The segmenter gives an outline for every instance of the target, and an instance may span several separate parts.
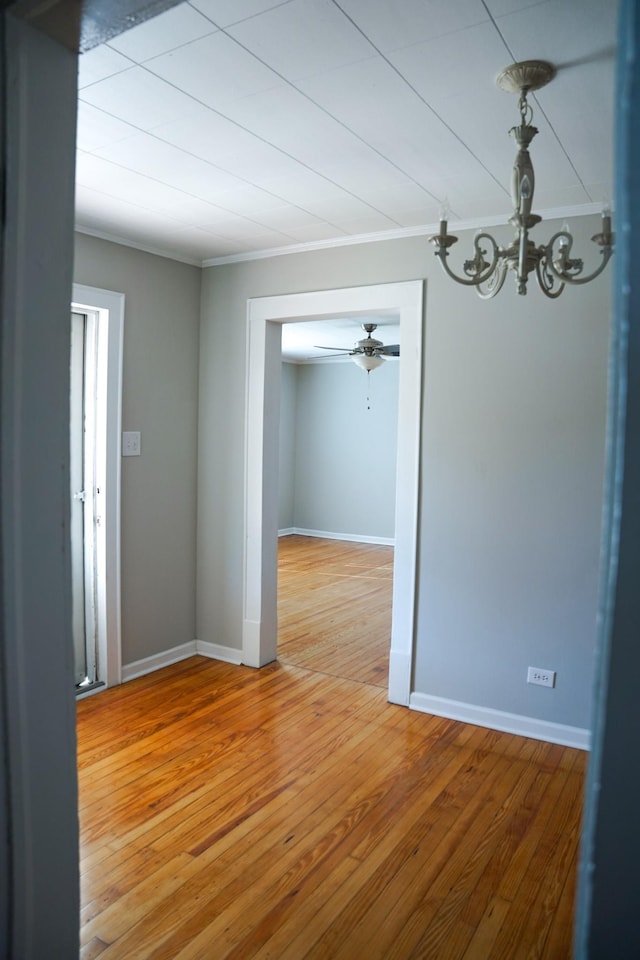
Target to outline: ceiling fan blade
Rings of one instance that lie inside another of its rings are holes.
[[[380,355],[399,357],[400,353],[400,344],[391,344],[384,346],[377,351]]]
[[[331,356],[322,355],[312,356],[308,356],[303,359],[307,360],[328,360],[338,356],[350,356],[352,351],[342,351],[339,353],[335,353]],[[322,349],[329,349],[336,350],[340,348],[319,348]]]
[[[338,347],[329,346],[321,345],[313,345],[315,350],[316,349],[331,350],[335,351],[339,351],[343,353],[350,352],[343,347],[338,348]]]

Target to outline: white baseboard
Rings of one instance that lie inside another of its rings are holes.
[[[346,541],[393,546],[395,545],[395,538],[387,538],[345,533],[340,533],[294,527],[285,529],[279,531],[279,536],[292,535],[296,535]]]
[[[228,647],[209,642],[196,640],[195,645],[197,654],[236,665],[242,665],[242,650]]]
[[[399,652],[392,647],[390,651],[388,697],[389,702],[404,706],[410,705],[410,686],[409,681],[411,674],[411,662],[410,653]]]
[[[122,666],[122,682],[142,676],[166,666],[188,658],[196,654],[196,640],[181,645],[151,656]]]
[[[242,651],[212,643],[194,640],[143,659],[124,665],[122,669],[122,683],[131,680],[193,656],[200,655],[238,665],[242,664]]]
[[[488,728],[585,750],[590,750],[590,730],[510,713],[439,697],[413,692],[410,697],[409,704],[410,708],[423,712]]]

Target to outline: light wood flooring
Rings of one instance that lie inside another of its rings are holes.
[[[569,960],[585,757],[582,752],[430,716],[389,704],[381,687],[281,662],[256,670],[195,657],[78,702],[81,853],[82,960],[162,960],[402,960]]]
[[[393,547],[293,535],[279,538],[278,569],[278,659],[285,663],[332,675],[384,687],[388,687],[389,652],[391,631]]]

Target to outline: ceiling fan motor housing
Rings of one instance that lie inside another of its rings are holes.
[[[353,348],[356,350],[370,356],[373,355],[384,346],[383,342],[369,336],[366,338],[356,342]]]

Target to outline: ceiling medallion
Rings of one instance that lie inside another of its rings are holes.
[[[515,228],[515,237],[507,248],[500,247],[491,235],[485,232],[478,232],[474,239],[474,257],[463,264],[464,276],[457,276],[447,264],[448,250],[459,238],[448,233],[446,213],[441,216],[440,232],[428,239],[436,247],[435,253],[447,275],[460,284],[475,287],[480,297],[486,299],[495,296],[503,286],[508,270],[513,270],[519,294],[526,295],[529,274],[534,271],[540,288],[547,297],[556,298],[562,293],[566,284],[575,285],[590,282],[604,270],[613,252],[614,235],[611,230],[611,214],[606,207],[602,213],[601,232],[591,238],[601,248],[602,262],[590,275],[582,276],[583,260],[570,257],[573,238],[566,225],[552,236],[548,243],[537,246],[529,238],[529,230],[541,221],[541,217],[531,212],[535,182],[534,171],[528,148],[538,130],[531,123],[533,112],[527,100],[528,93],[544,86],[555,77],[555,68],[548,62],[533,60],[513,64],[502,70],[496,79],[497,85],[506,92],[519,94],[520,123],[511,129],[510,133],[518,147],[512,174],[511,190],[514,212],[509,221]]]

